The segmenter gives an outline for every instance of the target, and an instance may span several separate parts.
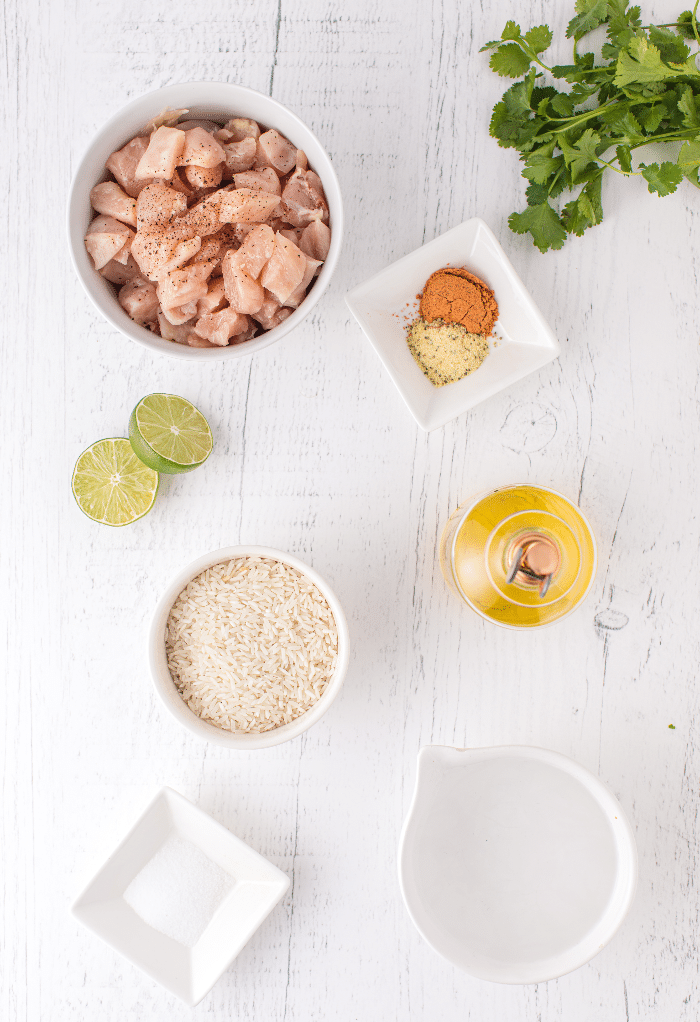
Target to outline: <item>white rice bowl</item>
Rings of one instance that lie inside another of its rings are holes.
[[[325,692],[338,663],[338,625],[327,599],[311,580],[290,564],[266,556],[238,556],[205,568],[184,587],[172,606],[166,623],[165,640],[168,670],[181,697],[193,713],[206,722],[224,730],[241,734],[261,734],[291,723],[312,708]]]

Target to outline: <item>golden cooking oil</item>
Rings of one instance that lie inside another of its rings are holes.
[[[595,577],[596,563],[596,544],[590,525],[580,509],[562,495],[550,489],[527,485],[500,488],[479,496],[460,506],[449,519],[440,542],[440,562],[445,579],[454,591],[481,616],[506,627],[527,628],[549,624],[571,612],[584,599]],[[528,550],[531,558],[537,569],[527,562]]]

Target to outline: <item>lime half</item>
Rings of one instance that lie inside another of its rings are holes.
[[[76,463],[72,479],[72,492],[79,506],[87,516],[95,521],[117,527],[132,523],[147,513],[152,507],[156,497],[159,481],[157,472],[147,467],[135,456],[129,441],[125,437],[99,440],[81,454]]]
[[[129,438],[134,452],[145,465],[159,473],[176,474],[190,471],[202,464],[212,451],[213,443],[211,431],[206,419],[191,402],[179,396],[160,393],[145,396],[133,410],[129,423]]]

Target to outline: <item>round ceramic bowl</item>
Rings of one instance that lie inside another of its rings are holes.
[[[553,751],[524,746],[465,749],[429,745],[420,750],[414,798],[402,832],[399,853],[400,886],[409,914],[424,939],[445,958],[479,979],[512,984],[540,983],[563,975],[587,963],[613,938],[631,906],[637,883],[637,858],[634,836],[620,804],[600,780],[579,764]]]
[[[72,183],[68,206],[68,233],[71,256],[78,277],[88,296],[110,324],[128,337],[153,351],[179,358],[198,360],[216,360],[234,358],[254,353],[281,339],[298,325],[314,308],[330,281],[339,258],[343,229],[343,213],[340,186],[326,151],[311,130],[292,112],[271,98],[245,87],[226,83],[200,82],[168,86],[149,93],[131,102],[108,121],[91,143],[79,164]],[[166,109],[188,108],[190,118],[209,118],[223,122],[235,116],[250,117],[268,128],[275,128],[306,153],[310,167],[321,177],[330,211],[331,243],[328,257],[307,296],[297,309],[279,326],[245,342],[224,347],[198,349],[165,340],[131,320],[118,303],[115,287],[95,270],[84,244],[84,236],[94,215],[88,198],[94,185],[108,178],[105,163],[111,153],[122,147],[142,129],[147,122]]]
[[[302,561],[290,554],[263,546],[239,546],[223,548],[203,555],[182,569],[169,585],[158,603],[151,624],[148,642],[149,665],[156,690],[168,710],[182,725],[200,739],[230,748],[245,750],[268,748],[297,737],[318,721],[327,711],[342,687],[349,661],[349,633],[345,616],[338,599],[322,577]],[[323,694],[312,707],[292,722],[263,733],[232,732],[214,725],[197,716],[180,696],[168,668],[165,645],[165,630],[170,610],[178,596],[189,582],[207,568],[234,557],[260,556],[280,561],[296,569],[320,590],[330,606],[338,630],[338,652],[335,670]]]

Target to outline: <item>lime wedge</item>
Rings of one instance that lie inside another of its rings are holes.
[[[147,513],[155,501],[159,481],[157,472],[145,466],[135,455],[128,440],[124,437],[99,440],[81,454],[76,463],[72,479],[72,492],[79,506],[87,516],[95,521],[117,527],[132,523]]]
[[[156,393],[144,397],[133,410],[129,423],[129,438],[135,454],[150,468],[160,473],[176,474],[190,471],[202,464],[208,458],[213,446],[212,434],[206,419],[190,401],[175,395]]]

